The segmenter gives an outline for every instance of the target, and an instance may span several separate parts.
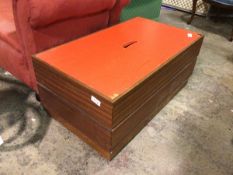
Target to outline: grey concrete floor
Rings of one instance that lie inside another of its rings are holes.
[[[204,18],[196,17],[192,25],[187,26],[185,22],[188,19],[189,15],[179,12],[162,10],[160,21],[183,28],[187,28],[196,31],[205,35],[204,43],[196,65],[194,73],[186,87],[180,91],[178,95],[129,143],[113,161],[109,162],[100,157],[95,151],[57,122],[49,117],[43,109],[40,103],[36,101],[33,92],[10,76],[1,71],[0,76],[0,134],[4,142],[0,147],[0,175],[87,175],[85,174],[96,175],[233,175],[233,44],[226,40],[231,31],[231,26],[225,23],[214,23]]]

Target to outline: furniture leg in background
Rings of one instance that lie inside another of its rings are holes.
[[[233,12],[233,0],[202,0],[207,3],[208,3],[213,6],[217,8],[227,10],[232,10]],[[191,24],[192,20],[193,21],[195,13],[196,13],[197,4],[198,0],[193,0],[192,14],[190,19],[187,23],[187,24]],[[229,41],[233,41],[233,30],[232,28],[231,38],[230,36]]]
[[[187,23],[187,24],[191,24],[191,23],[194,18],[196,11],[197,5],[197,1],[199,0],[193,0],[192,14],[190,19]]]

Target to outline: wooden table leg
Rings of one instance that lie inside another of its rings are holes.
[[[191,18],[190,19],[187,23],[187,24],[191,24],[192,21],[194,17],[196,12],[197,2],[199,0],[193,0],[192,14]]]

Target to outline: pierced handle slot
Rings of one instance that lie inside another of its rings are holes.
[[[123,45],[124,48],[127,48],[132,45],[138,42],[136,41],[131,41]]]

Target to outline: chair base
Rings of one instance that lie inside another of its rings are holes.
[[[187,23],[189,26],[191,24],[194,18],[196,11],[197,5],[197,1],[199,0],[193,0],[193,5],[192,10],[191,14],[192,13],[190,18]],[[233,40],[233,27],[232,29],[231,38],[230,36],[229,40],[231,43]],[[220,6],[220,8],[223,8],[223,6]]]
[[[35,96],[36,100],[40,102],[41,100],[41,99],[38,93],[35,93]]]

